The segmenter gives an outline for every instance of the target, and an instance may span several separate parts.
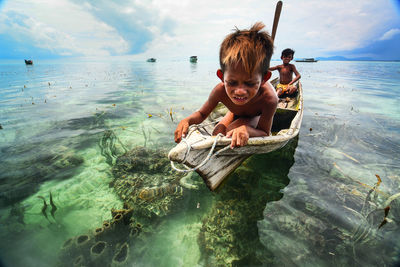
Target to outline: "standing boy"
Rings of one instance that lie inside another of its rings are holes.
[[[280,97],[285,94],[289,96],[296,92],[297,87],[293,84],[302,77],[301,76],[294,65],[289,63],[293,58],[295,51],[289,48],[282,50],[281,58],[284,64],[279,65],[269,68],[269,72],[270,71],[278,70],[280,75],[280,83],[277,85],[276,90],[278,97]],[[297,76],[293,79],[293,73]]]
[[[273,117],[277,106],[278,100],[274,89],[271,84],[267,82],[271,75],[268,70],[270,61],[273,51],[273,41],[268,33],[261,30],[265,27],[263,23],[257,22],[248,30],[237,30],[233,33],[226,36],[220,47],[220,68],[217,72],[217,76],[222,80],[211,92],[207,100],[200,109],[181,121],[178,125],[175,131],[175,142],[180,142],[183,137],[187,134],[189,125],[198,124],[204,121],[216,106],[220,102],[224,104],[229,110],[222,120],[214,128],[213,135],[220,133],[232,138],[231,147],[242,146],[246,145],[249,137],[264,136],[270,135]]]

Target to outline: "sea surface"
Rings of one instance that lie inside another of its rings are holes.
[[[301,74],[304,93],[304,115],[299,136],[285,147],[273,153],[252,156],[237,169],[217,192],[210,192],[196,173],[180,176],[170,168],[166,153],[174,146],[173,133],[178,122],[201,106],[218,80],[215,74],[219,62],[205,62],[200,58],[196,64],[185,60],[154,63],[122,60],[91,61],[71,60],[34,61],[34,65],[26,67],[23,61],[1,61],[0,67],[0,265],[13,267],[38,266],[311,266],[397,266],[400,259],[400,62],[350,62],[320,61],[316,63],[294,63]],[[129,224],[116,224],[115,211],[121,210]],[[108,230],[108,237],[98,235]]]

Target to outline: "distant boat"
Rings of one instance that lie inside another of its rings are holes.
[[[197,56],[191,56],[190,58],[190,62],[195,63],[197,62]]]
[[[299,62],[315,62],[319,61],[314,59],[314,58],[305,58],[301,59],[297,59],[294,61]]]
[[[33,61],[31,60],[26,60],[25,58],[25,64],[28,65],[33,65]]]
[[[148,61],[146,62],[156,62],[156,58],[150,58],[146,60]]]

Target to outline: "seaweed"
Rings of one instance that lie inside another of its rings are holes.
[[[52,208],[50,212],[52,217],[55,219],[55,213],[57,209],[56,205],[54,204],[51,192],[49,194],[50,200],[50,204]]]
[[[43,208],[42,206],[41,212],[46,219],[50,222],[49,218],[48,217],[46,212],[47,208],[47,206],[48,206],[44,197],[42,196],[36,196],[39,198],[43,200]]]
[[[105,157],[106,158],[106,162],[112,167],[114,163],[118,156],[126,152],[127,150],[126,148],[112,130],[106,130],[103,135],[99,143],[99,146],[101,150],[101,155]]]

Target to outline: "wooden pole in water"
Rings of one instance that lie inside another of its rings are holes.
[[[275,13],[274,18],[272,30],[272,32],[271,36],[274,41],[276,33],[276,32],[280,16],[281,11],[282,9],[282,5],[283,5],[282,1],[278,1],[276,5]]]

